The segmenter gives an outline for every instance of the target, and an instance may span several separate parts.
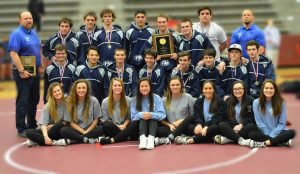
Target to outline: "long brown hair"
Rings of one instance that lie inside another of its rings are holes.
[[[165,94],[166,98],[166,105],[165,103],[166,109],[169,109],[171,104],[172,92],[170,88],[170,84],[172,80],[178,80],[180,82],[181,86],[180,93],[182,94],[184,91],[182,79],[178,76],[174,76],[169,79],[167,89]]]
[[[279,91],[278,87],[274,81],[270,79],[266,79],[263,83],[261,87],[261,90],[259,98],[259,103],[261,110],[262,113],[265,114],[266,108],[266,98],[263,92],[264,88],[266,84],[267,83],[271,83],[274,87],[274,95],[272,97],[271,101],[272,105],[273,115],[275,117],[281,114],[282,110],[282,104],[284,101]]]
[[[146,77],[142,77],[138,82],[138,88],[136,98],[136,110],[141,112],[142,110],[142,100],[143,96],[140,91],[140,86],[141,82],[146,81],[147,81],[150,86],[149,98],[150,108],[149,107],[150,112],[152,112],[154,108],[154,102],[153,91],[150,79]]]
[[[75,81],[72,86],[70,92],[69,96],[67,100],[67,106],[69,113],[71,117],[71,122],[73,122],[77,123],[77,110],[78,98],[76,89],[78,84],[81,83],[85,83],[87,87],[87,93],[85,97],[84,104],[84,109],[82,114],[83,114],[84,121],[86,122],[89,116],[90,103],[91,99],[90,95],[91,91],[89,81],[88,81],[84,79],[78,79],[80,80]]]
[[[55,123],[59,121],[59,117],[57,111],[57,104],[54,98],[53,93],[53,89],[58,86],[59,86],[62,92],[62,102],[66,103],[65,102],[67,101],[65,101],[63,89],[61,84],[57,82],[55,82],[51,84],[50,85],[47,91],[47,105],[49,105],[49,110],[50,116]]]
[[[119,78],[114,78],[110,81],[110,85],[108,99],[108,109],[109,117],[113,117],[112,116],[114,113],[114,109],[115,103],[113,95],[113,82],[116,81],[120,83],[121,83],[122,89],[120,101],[120,113],[122,118],[126,117],[128,110],[128,108],[125,95],[125,90],[123,81]]]
[[[230,96],[227,100],[227,105],[228,119],[232,120],[233,119],[234,119],[236,114],[235,107],[239,101],[238,100],[235,96],[233,92],[233,87],[237,84],[241,84],[243,87],[244,93],[242,97],[241,106],[241,108],[245,107],[246,103],[245,104],[246,100],[246,91],[247,91],[245,83],[242,81],[234,81],[232,85],[231,92],[231,98]],[[240,113],[240,117],[241,117],[245,114]],[[241,111],[242,113],[242,108]]]

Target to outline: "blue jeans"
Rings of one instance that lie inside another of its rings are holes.
[[[37,127],[35,118],[36,116],[37,106],[39,102],[40,96],[40,78],[38,72],[36,77],[31,77],[27,79],[22,79],[20,76],[19,72],[15,69],[13,71],[13,75],[16,85],[17,89],[16,108],[16,127],[18,132],[21,133],[26,130],[29,129],[33,129]],[[26,118],[26,123],[25,121]]]

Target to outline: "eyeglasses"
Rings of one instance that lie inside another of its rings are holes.
[[[245,88],[238,87],[240,88],[233,88],[233,91],[240,91],[244,89]]]

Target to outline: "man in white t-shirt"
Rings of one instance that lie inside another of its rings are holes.
[[[220,62],[220,56],[223,57],[227,58],[227,42],[226,44],[227,39],[226,34],[223,28],[214,22],[211,21],[212,17],[212,11],[210,7],[206,6],[207,7],[202,7],[198,9],[198,17],[199,15],[200,22],[194,23],[193,25],[193,29],[207,36],[216,50],[216,56],[215,60]]]

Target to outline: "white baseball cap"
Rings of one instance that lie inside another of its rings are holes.
[[[236,49],[241,51],[242,53],[242,48],[240,44],[234,44],[230,45],[230,46],[228,50],[229,52],[233,49]]]

